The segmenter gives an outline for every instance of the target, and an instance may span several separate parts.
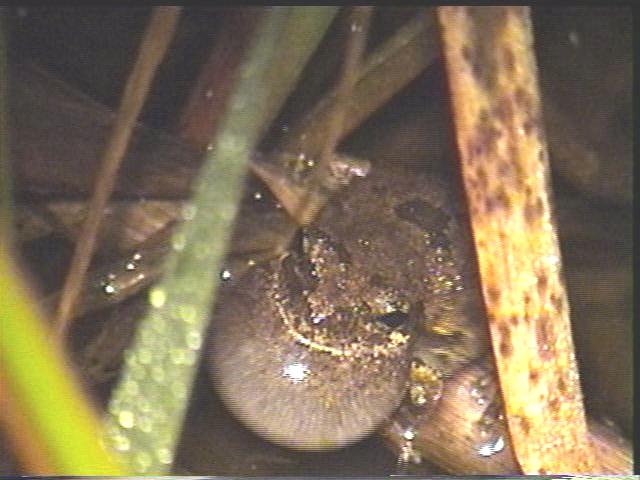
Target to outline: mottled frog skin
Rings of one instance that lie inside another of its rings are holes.
[[[411,360],[418,359],[443,377],[480,354],[482,347],[477,291],[469,286],[469,242],[459,222],[460,215],[453,201],[438,183],[411,170],[374,167],[366,178],[358,178],[330,201],[314,224],[301,230],[286,255],[254,268],[234,287],[223,289],[219,297],[221,305],[214,318],[208,365],[219,393],[226,405],[245,425],[272,442],[299,450],[324,450],[343,447],[367,435],[391,417],[406,396]]]

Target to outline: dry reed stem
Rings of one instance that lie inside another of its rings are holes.
[[[478,259],[480,276],[509,429],[515,453],[523,472],[527,474],[560,474],[599,473],[589,441],[571,332],[567,297],[562,276],[559,246],[551,209],[548,156],[543,130],[536,66],[532,46],[533,41],[528,7],[440,7],[439,12],[460,158]]]
[[[321,185],[323,178],[327,178],[331,175],[332,161],[335,157],[336,149],[340,141],[344,136],[343,132],[346,115],[350,108],[351,99],[361,66],[362,58],[366,45],[373,7],[352,7],[349,18],[348,31],[341,73],[335,91],[335,98],[328,121],[328,128],[319,161],[309,182],[310,186]],[[291,205],[286,202],[281,203],[289,210],[291,215],[302,225],[308,225],[315,219],[324,205],[324,201],[314,192],[309,192],[300,196],[296,196],[298,201]]]
[[[143,105],[156,70],[163,58],[173,36],[181,9],[177,7],[156,7],[153,11],[133,68],[126,85],[110,138],[105,148],[100,168],[96,176],[94,194],[91,200],[89,211],[80,236],[77,241],[70,268],[66,279],[56,317],[56,332],[59,338],[63,338],[73,317],[72,313],[95,247],[97,235],[104,209],[111,194],[115,183],[117,171],[123,158],[135,124]]]

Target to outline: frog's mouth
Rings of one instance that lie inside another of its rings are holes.
[[[413,339],[416,323],[416,313],[421,311],[419,304],[407,309],[394,309],[375,315],[368,306],[353,306],[342,309],[333,309],[320,313],[314,312],[304,300],[297,305],[291,298],[276,294],[271,296],[276,315],[282,323],[286,333],[292,341],[314,353],[323,353],[339,358],[356,358],[364,360],[370,358],[385,358],[401,356],[405,353]],[[278,285],[279,281],[271,284]]]

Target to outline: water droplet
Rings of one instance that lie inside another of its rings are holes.
[[[247,97],[243,95],[241,96],[237,95],[232,98],[231,103],[231,109],[237,111],[244,109],[247,105]]]
[[[159,461],[164,464],[170,464],[172,461],[172,455],[170,449],[163,447],[164,448],[160,448],[156,451],[156,455]]]
[[[403,438],[408,441],[414,440],[415,438],[415,430],[412,428],[407,428],[403,433]]]
[[[231,279],[232,278],[232,274],[230,270],[226,269],[223,269],[220,274],[220,277],[223,281],[227,281]]]
[[[299,383],[303,381],[309,375],[310,371],[307,365],[299,362],[295,362],[284,366],[282,372],[282,376],[289,379],[294,383]]]
[[[227,152],[227,154],[240,154],[243,149],[243,142],[237,135],[233,134],[229,134],[227,135],[223,135],[219,142],[220,149],[221,149]],[[233,102],[231,108],[234,108]]]
[[[159,308],[163,307],[166,301],[166,294],[165,290],[155,287],[157,288],[152,288],[149,294],[149,301],[152,307]]]
[[[151,457],[146,451],[140,451],[135,454],[134,460],[134,467],[137,472],[146,472],[151,465]]]
[[[190,324],[193,323],[196,317],[196,310],[194,306],[190,305],[180,305],[178,308],[178,317],[185,322]]]
[[[187,350],[185,354],[184,364],[190,366],[194,365],[197,359],[197,355],[195,351],[191,350]]]
[[[169,353],[172,363],[173,363],[177,365],[183,364],[185,363],[186,355],[186,350],[179,348],[172,348]]]
[[[356,22],[353,22],[350,26],[351,33],[352,32],[356,33],[360,33],[364,30],[363,29],[362,25]]]
[[[101,289],[104,294],[108,296],[111,296],[117,293],[118,289],[115,281],[116,275],[112,273],[109,273],[104,280],[100,282]]]
[[[163,383],[166,377],[165,376],[165,372],[163,367],[158,365],[154,365],[151,369],[151,376],[154,381],[158,383]]]
[[[182,251],[184,248],[186,244],[186,239],[184,234],[182,233],[178,233],[173,236],[172,241],[172,248],[176,251]]]
[[[181,212],[182,219],[186,221],[193,220],[195,217],[197,213],[197,206],[189,203],[189,204],[184,205]]]
[[[189,348],[193,350],[198,350],[201,346],[202,342],[202,338],[201,333],[195,330],[190,330],[192,331],[187,332],[185,339],[186,343]]]
[[[187,389],[185,384],[181,382],[177,383],[172,384],[172,391],[175,398],[179,400],[183,400],[186,398],[187,394]]]
[[[212,151],[214,148],[213,144],[208,144],[206,148],[207,151]]]
[[[427,393],[425,387],[422,385],[412,385],[410,388],[410,398],[412,404],[419,407],[424,406],[427,402]]]
[[[152,359],[152,351],[146,348],[142,348],[138,350],[137,354],[138,362],[142,365],[147,365],[151,363]]]
[[[210,89],[205,92],[205,96],[208,100],[209,99],[213,97],[213,91]]]
[[[205,261],[209,261],[212,251],[211,244],[197,244],[194,250],[194,255],[196,259]]]
[[[477,451],[480,456],[489,457],[503,450],[505,445],[504,439],[502,435],[495,438],[490,441],[485,443],[479,447]]]
[[[152,424],[151,420],[148,416],[144,415],[139,415],[138,418],[137,424],[137,428],[144,433],[148,433],[152,431]]]
[[[577,48],[580,46],[581,40],[579,34],[575,31],[570,31],[568,35],[568,39],[570,43],[573,47]]]
[[[260,201],[263,197],[262,193],[259,191],[255,191],[253,195],[254,200]]]
[[[151,405],[145,397],[141,397],[135,401],[137,401],[137,407],[140,412],[149,413],[152,409]]]
[[[406,440],[406,438],[402,446],[397,460],[397,469],[400,474],[406,475],[409,464],[414,464],[416,465],[422,463],[422,457],[418,450],[414,448],[412,440]]]
[[[146,375],[146,369],[143,365],[136,363],[132,363],[128,365],[128,368],[131,374],[132,378],[139,381],[145,379]]]
[[[130,441],[128,437],[124,435],[120,434],[119,435],[115,435],[112,439],[113,448],[118,451],[123,452],[130,450]]]
[[[114,398],[109,402],[108,407],[108,412],[112,414],[112,415],[116,415],[120,411],[121,403],[118,399]],[[114,427],[115,429],[113,434],[115,435],[118,431],[117,427]]]
[[[132,411],[127,410],[119,411],[118,417],[118,421],[119,425],[126,429],[132,428],[135,424],[135,417]]]
[[[137,382],[133,380],[129,379],[124,383],[123,387],[125,391],[128,395],[134,396],[138,394],[139,392],[139,386]]]
[[[152,317],[150,320],[150,329],[159,334],[164,334],[167,329],[167,323],[164,317]],[[156,338],[153,340],[156,344],[156,348],[159,348],[159,344],[158,346],[157,343],[161,339]],[[154,335],[149,338],[154,339]],[[175,318],[172,315],[171,318]]]

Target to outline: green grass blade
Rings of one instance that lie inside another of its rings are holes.
[[[150,292],[151,309],[140,325],[133,346],[127,353],[123,375],[110,403],[107,424],[108,443],[115,449],[126,454],[137,473],[164,474],[170,468],[196,370],[196,365],[206,328],[214,293],[220,280],[219,269],[225,254],[249,157],[296,82],[307,60],[315,49],[336,11],[335,7],[273,7],[268,9],[241,68],[238,81],[219,131],[197,182],[192,206],[184,214],[184,221],[173,238],[173,250],[169,256],[165,275]],[[283,65],[283,56],[291,60]]]

